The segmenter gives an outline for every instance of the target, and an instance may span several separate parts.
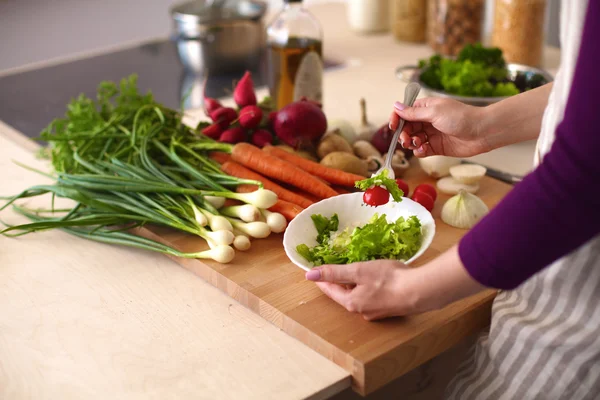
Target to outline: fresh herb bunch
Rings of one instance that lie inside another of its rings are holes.
[[[420,76],[421,81],[433,89],[442,90],[448,93],[462,96],[485,97],[512,96],[521,92],[518,87],[507,79],[508,72],[502,52],[498,47],[486,48],[479,44],[469,44],[464,47],[455,59],[444,58],[439,55],[432,56],[429,60],[419,60],[419,67],[422,72]]]
[[[131,160],[143,138],[149,135],[162,142],[172,138],[188,142],[199,137],[181,122],[181,113],[157,103],[150,92],[143,94],[139,93],[137,85],[137,75],[131,75],[121,81],[119,85],[113,82],[101,82],[98,88],[96,101],[82,94],[69,103],[64,117],[53,120],[41,133],[39,139],[49,142],[50,148],[45,151],[46,156],[49,149],[53,167],[58,172],[79,173],[87,171],[74,157],[75,151],[83,160],[107,160],[113,158],[124,160]],[[152,157],[159,155],[155,148],[149,148]],[[210,139],[202,136],[202,140]]]
[[[30,219],[32,223],[6,227],[1,233],[12,237],[41,230],[60,229],[74,235],[101,242],[125,245],[183,257],[211,258],[220,262],[229,262],[233,257],[233,249],[228,246],[234,242],[233,225],[243,228],[243,222],[220,214],[218,208],[228,199],[238,200],[261,209],[271,207],[277,200],[277,195],[263,189],[260,182],[235,178],[227,175],[205,154],[197,150],[204,148],[215,150],[223,145],[196,132],[182,122],[182,112],[176,111],[156,102],[151,94],[139,94],[137,86],[137,78],[134,74],[117,84],[105,81],[99,85],[96,101],[81,94],[68,105],[65,117],[53,120],[38,138],[49,142],[49,147],[42,153],[50,158],[54,170],[52,174],[35,171],[56,180],[54,184],[34,186],[10,198],[0,211],[14,203],[14,210]],[[166,226],[201,237],[208,243],[210,250],[185,253],[159,243],[133,235],[127,231],[146,224],[156,224]],[[17,205],[15,201],[47,194],[52,195],[52,206],[46,209],[33,210]],[[70,198],[74,203],[73,208],[55,209],[54,197]],[[236,193],[234,189],[241,184],[257,185],[261,189],[251,193]]]

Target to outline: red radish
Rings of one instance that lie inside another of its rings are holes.
[[[422,192],[426,193],[435,201],[437,197],[437,192],[433,185],[427,184],[419,184],[414,190],[413,195],[413,197],[415,193]]]
[[[247,129],[254,129],[259,125],[262,120],[263,114],[262,110],[258,106],[252,105],[244,107],[240,110],[239,115],[239,122],[241,126]]]
[[[254,89],[254,85],[249,71],[247,70],[236,86],[233,93],[233,98],[236,104],[241,108],[250,105],[256,105],[257,101]]]
[[[236,144],[237,143],[246,141],[246,132],[243,128],[239,127],[234,127],[224,131],[221,135],[219,139],[220,142]]]
[[[273,137],[269,131],[263,129],[259,129],[254,132],[252,136],[252,144],[260,148],[273,143]]]
[[[296,147],[306,141],[315,141],[324,135],[327,129],[327,120],[325,115],[319,107],[308,101],[297,101],[286,106],[277,112],[273,127],[276,134],[281,140],[292,147]]]
[[[204,99],[204,106],[205,114],[210,117],[210,114],[218,109],[223,107],[220,102],[212,98],[206,97]]]
[[[399,178],[395,180],[399,188],[403,191],[404,197],[408,197],[409,193],[409,186],[406,182]]]
[[[227,107],[223,107],[213,111],[210,115],[211,119],[216,123],[218,123],[222,129],[227,129],[232,122],[237,119],[238,116],[236,111],[232,108]]]
[[[272,130],[273,129],[275,120],[277,115],[277,111],[273,111],[269,113],[267,118],[268,120],[268,128],[269,126]]]
[[[375,186],[366,190],[363,195],[363,199],[364,203],[370,206],[378,206],[386,204],[389,200],[390,195],[388,191],[384,188],[380,186]]]
[[[219,139],[220,136],[222,132],[222,130],[219,124],[218,123],[214,123],[205,128],[200,132],[204,135],[216,140]]]
[[[433,210],[434,206],[434,199],[428,194],[423,191],[420,191],[413,193],[412,200],[420,204],[424,207],[429,211],[431,212]]]

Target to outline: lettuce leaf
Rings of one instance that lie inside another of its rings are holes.
[[[384,169],[379,174],[369,178],[359,181],[355,182],[355,187],[359,189],[364,191],[374,186],[384,186],[391,195],[395,202],[401,202],[404,195],[403,191],[399,188],[395,180],[388,177],[388,170]]]
[[[330,236],[330,233],[338,230],[339,220],[337,214],[335,214],[329,219],[318,214],[313,214],[311,217],[316,228],[318,233],[317,237],[317,241],[320,245],[328,241]]]
[[[427,59],[419,60],[420,77],[421,81],[431,88],[444,91],[456,95],[482,97],[510,96],[520,93],[519,88],[512,82],[508,82],[508,72],[502,50],[495,47],[484,47],[479,43],[466,45],[455,59],[444,58],[437,54]]]
[[[422,240],[421,224],[416,216],[412,216],[407,219],[401,217],[392,223],[388,223],[385,215],[375,214],[368,223],[360,227],[352,228],[350,227],[339,233],[330,228],[339,224],[337,213],[329,219],[318,214],[312,216],[317,232],[317,245],[311,248],[304,244],[298,245],[296,249],[300,255],[316,266],[327,264],[347,264],[355,262],[383,259],[408,260],[419,250]]]

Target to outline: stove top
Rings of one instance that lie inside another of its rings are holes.
[[[185,70],[179,60],[175,43],[167,39],[144,44],[134,47],[51,66],[0,77],[0,119],[31,138],[36,136],[55,118],[63,116],[70,100],[82,93],[90,97],[95,97],[98,84],[106,80],[117,82],[132,74],[138,74],[138,88],[143,92],[150,90],[157,101],[173,108],[180,108],[182,99],[189,93],[184,104],[185,109],[201,107],[202,101],[201,86],[205,77],[195,75]],[[220,75],[211,73],[207,81],[206,94],[210,97],[219,98],[231,95],[233,81],[240,78],[240,74],[230,74]],[[260,65],[252,74],[256,88],[266,86],[265,62],[264,57]],[[341,67],[343,63],[325,60],[325,70]]]

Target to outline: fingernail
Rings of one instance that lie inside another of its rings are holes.
[[[416,140],[414,139],[412,139],[412,145],[415,147],[417,147]]]
[[[318,269],[311,269],[311,270],[307,272],[305,276],[307,280],[313,281],[317,281],[320,280],[321,276],[321,271]]]
[[[417,150],[418,153],[423,153],[424,151],[424,147],[422,146],[420,146]]]
[[[399,111],[401,111],[405,109],[406,107],[405,105],[399,102],[395,102],[394,104],[394,108],[398,110]]]
[[[391,125],[391,121],[388,125],[388,128],[391,130],[393,130]]]
[[[400,141],[401,147],[404,148],[405,148],[405,146],[404,141]]]

